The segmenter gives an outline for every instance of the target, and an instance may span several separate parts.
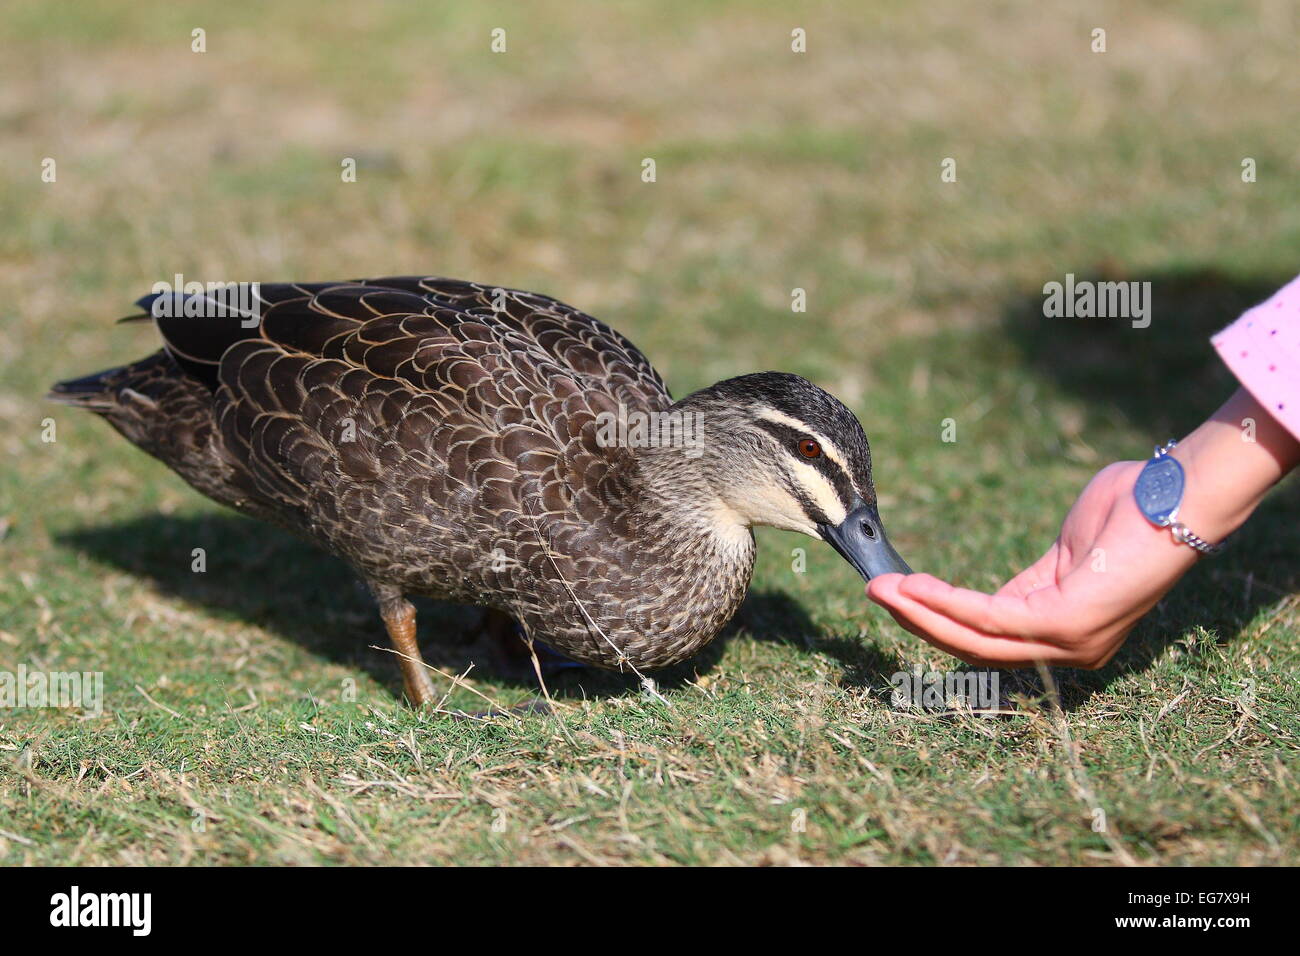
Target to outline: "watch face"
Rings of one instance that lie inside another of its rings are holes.
[[[1161,527],[1167,526],[1173,519],[1182,498],[1184,486],[1184,474],[1181,464],[1175,459],[1166,455],[1148,461],[1138,478],[1134,488],[1134,496],[1139,508],[1148,520]]]

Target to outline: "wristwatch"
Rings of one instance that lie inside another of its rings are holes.
[[[1177,445],[1172,439],[1165,446],[1155,448],[1153,457],[1147,461],[1136,482],[1133,493],[1137,506],[1147,520],[1157,527],[1170,529],[1173,540],[1185,544],[1204,555],[1211,556],[1218,554],[1224,546],[1210,544],[1176,519],[1183,496],[1185,484],[1185,474],[1181,463],[1168,453]]]

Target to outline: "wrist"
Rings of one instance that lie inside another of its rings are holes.
[[[1300,461],[1300,444],[1261,407],[1247,391],[1241,389],[1212,416],[1176,446],[1172,453],[1182,464],[1186,472],[1186,488],[1177,519],[1211,543],[1219,543],[1243,524],[1275,483]]]

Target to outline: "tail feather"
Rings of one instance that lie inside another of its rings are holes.
[[[160,351],[131,364],[108,369],[85,376],[56,383],[47,394],[47,399],[69,406],[83,408],[112,417],[113,412],[138,412],[141,404],[153,408],[163,396],[186,392],[196,384],[187,380],[165,351]]]
[[[57,383],[51,389],[47,397],[55,402],[92,411],[139,448],[164,462],[199,490],[221,502],[234,503],[247,493],[226,488],[226,472],[209,441],[214,432],[212,391],[204,384],[186,374],[166,351],[161,350],[134,363]]]
[[[115,397],[117,381],[125,367],[118,367],[79,378],[56,383],[46,395],[47,399],[61,404],[88,409],[94,411],[107,411],[113,409],[118,403]]]

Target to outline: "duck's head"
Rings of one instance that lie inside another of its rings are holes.
[[[765,525],[824,539],[866,579],[886,573],[912,573],[889,541],[878,513],[868,441],[857,418],[837,399],[802,377],[788,373],[762,372],[725,380],[686,397],[673,408],[693,414],[700,427],[697,444],[687,451],[698,459],[698,471],[720,507],[722,518],[746,526]]]

